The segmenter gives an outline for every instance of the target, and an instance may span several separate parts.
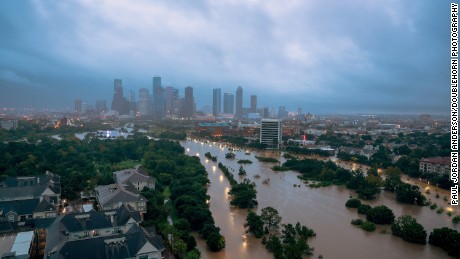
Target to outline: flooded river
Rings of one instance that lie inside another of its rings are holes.
[[[258,206],[257,213],[264,207],[271,206],[278,210],[283,219],[283,223],[294,223],[299,222],[315,230],[317,236],[309,240],[309,244],[314,247],[314,255],[310,258],[317,258],[321,254],[325,259],[334,258],[372,259],[407,258],[450,258],[444,250],[433,246],[412,244],[390,234],[382,234],[381,230],[385,229],[390,233],[390,226],[379,226],[375,232],[369,233],[350,224],[350,220],[363,216],[358,214],[356,209],[348,209],[344,205],[350,195],[357,196],[354,192],[341,186],[332,186],[321,188],[310,188],[301,183],[297,177],[298,173],[292,171],[280,172],[272,172],[271,167],[275,164],[259,162],[254,156],[273,156],[282,162],[286,160],[277,152],[266,151],[262,152],[252,152],[247,156],[244,151],[235,151],[236,159],[225,159],[225,154],[229,152],[227,148],[217,143],[204,143],[197,141],[182,141],[187,154],[199,156],[208,173],[211,184],[208,189],[208,193],[211,197],[210,208],[217,225],[226,239],[226,247],[223,251],[216,253],[208,251],[204,241],[197,238],[198,246],[203,258],[273,258],[272,254],[268,253],[259,240],[244,234],[244,223],[248,211],[230,207],[228,192],[230,188],[229,182],[217,166],[217,162],[208,161],[204,155],[208,151],[227,167],[232,168],[236,179],[241,179],[237,175],[240,164],[236,163],[240,159],[249,159],[254,163],[242,165],[247,172],[247,178],[256,182]],[[414,216],[419,223],[423,225],[429,234],[433,228],[447,227],[456,229],[460,231],[460,227],[454,225],[445,213],[439,214],[427,207],[421,207],[397,203],[393,194],[383,191],[376,201],[364,202],[372,206],[384,204],[392,209],[396,217],[406,214]],[[448,205],[441,197],[434,202],[448,210]],[[270,182],[266,185],[261,183],[265,178],[270,178]],[[260,175],[259,179],[253,178],[256,174]],[[300,188],[293,185],[300,185]]]

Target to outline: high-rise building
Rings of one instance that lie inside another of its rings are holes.
[[[99,114],[107,112],[107,109],[106,100],[96,100],[96,113]]]
[[[266,145],[268,149],[279,149],[282,139],[282,135],[281,124],[280,120],[274,119],[262,119],[261,121],[260,132],[260,143]]]
[[[193,88],[190,86],[189,86],[185,88],[185,96],[183,102],[182,112],[182,116],[185,118],[192,118],[194,115],[194,105]]]
[[[174,114],[174,103],[178,98],[178,89],[176,89],[170,86],[165,88],[165,115],[169,117]]]
[[[288,117],[288,111],[287,111],[285,106],[280,106],[278,112],[278,118],[281,119]]]
[[[139,94],[138,109],[139,115],[143,116],[151,114],[150,113],[150,97],[149,90],[146,88],[142,88],[140,89],[139,90]]]
[[[74,112],[78,113],[82,113],[82,100],[80,99],[75,99],[74,110]]]
[[[251,95],[250,104],[250,112],[252,113],[256,113],[257,111],[257,95]]]
[[[239,86],[236,91],[236,103],[235,116],[236,118],[240,118],[242,117],[243,109],[243,90],[241,86]]]
[[[160,87],[162,87],[161,81],[161,77],[159,76],[155,76],[152,81],[153,83],[153,88]]]
[[[270,111],[268,107],[264,107],[262,110],[262,118],[270,118]]]
[[[155,76],[152,81],[153,83],[153,90],[152,94],[153,98],[153,115],[158,118],[163,118],[165,114],[165,91],[163,87],[161,85],[161,77]]]
[[[234,112],[234,95],[230,93],[224,93],[224,102],[223,113],[228,114],[233,114]]]
[[[213,89],[213,107],[212,105],[213,111],[213,116],[218,116],[221,112],[222,103],[221,102],[222,97],[221,96],[221,89],[219,88],[215,88],[217,89]]]
[[[120,79],[114,79],[114,92],[111,109],[119,112],[119,115],[125,115],[129,113],[129,108],[128,103],[125,99],[123,95],[123,91],[122,80]]]
[[[135,95],[134,91],[130,90],[128,92],[128,101],[131,102],[135,102]]]

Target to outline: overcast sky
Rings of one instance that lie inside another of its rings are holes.
[[[96,99],[106,99],[109,106],[112,100],[114,78],[121,78],[126,92],[133,89],[138,97],[138,89],[143,87],[152,88],[152,76],[162,76],[163,86],[175,86],[183,96],[184,87],[193,85],[197,108],[212,104],[212,88],[222,88],[222,93],[235,92],[238,86],[242,86],[244,95],[243,105],[249,107],[249,95],[258,94],[259,106],[277,107],[283,105],[292,110],[302,107],[303,111],[315,113],[422,113],[449,114],[450,38],[450,0],[420,0],[414,1],[392,0],[371,1],[367,0],[221,0],[197,1],[107,0],[33,1],[1,0],[0,5],[0,107],[24,107],[73,109],[74,98],[82,98],[84,103],[94,104]]]

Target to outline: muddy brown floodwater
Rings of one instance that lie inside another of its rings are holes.
[[[347,209],[344,204],[351,195],[356,196],[354,192],[342,186],[332,186],[320,188],[309,188],[297,178],[298,173],[293,171],[275,172],[270,168],[276,164],[259,162],[254,156],[273,156],[282,162],[286,160],[277,152],[266,151],[262,152],[252,151],[248,156],[244,150],[235,151],[236,159],[225,159],[225,154],[229,152],[228,147],[218,143],[204,143],[200,141],[182,141],[181,144],[189,155],[198,155],[207,172],[211,183],[208,189],[210,197],[210,209],[217,225],[221,229],[221,233],[226,239],[226,247],[223,251],[215,253],[207,250],[205,242],[201,239],[197,238],[198,247],[201,252],[202,258],[261,258],[265,259],[273,257],[261,243],[259,239],[244,234],[244,224],[247,214],[247,210],[230,207],[228,192],[230,188],[229,183],[215,162],[206,159],[204,155],[208,151],[227,167],[232,169],[236,179],[240,179],[237,174],[240,164],[236,163],[240,159],[249,159],[254,163],[242,165],[247,172],[247,178],[256,183],[258,206],[256,210],[259,215],[262,208],[270,206],[278,210],[283,219],[283,223],[294,223],[299,222],[315,230],[317,236],[309,240],[309,244],[314,247],[314,255],[310,258],[317,258],[321,254],[325,259],[346,258],[356,259],[423,258],[429,259],[438,258],[450,258],[444,250],[433,246],[412,244],[390,234],[382,234],[384,228],[390,233],[390,226],[379,226],[375,232],[369,233],[350,224],[352,219],[365,217],[358,214],[356,209]],[[459,226],[453,224],[445,212],[440,214],[426,206],[422,207],[397,203],[393,193],[383,192],[376,200],[364,203],[374,206],[383,204],[392,209],[396,217],[406,214],[411,215],[416,218],[418,222],[424,226],[428,234],[435,228],[448,227],[460,231]],[[448,211],[448,203],[439,198],[436,203]],[[262,184],[263,179],[270,178],[270,183]],[[259,179],[253,178],[256,174],[260,175]]]

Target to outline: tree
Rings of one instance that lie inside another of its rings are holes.
[[[284,246],[284,254],[285,258],[298,258],[298,259],[302,258],[302,255],[310,255],[313,253],[313,249],[308,246],[307,242],[307,238],[314,234],[314,232],[310,232],[308,228],[305,227],[305,231],[302,231],[302,226],[298,222],[295,227],[291,224],[287,224],[282,226],[284,227],[282,231],[281,239]]]
[[[277,231],[279,229],[279,225],[282,219],[277,210],[272,207],[266,207],[261,210],[261,218],[264,224],[266,233],[273,231]]]
[[[255,188],[255,184],[247,179],[245,179],[240,183],[236,184],[232,186],[232,188],[229,193],[229,194],[233,196],[233,198],[230,202],[231,205],[236,206],[240,208],[253,208],[258,205],[256,198],[256,194],[257,192]]]
[[[417,223],[416,219],[409,215],[403,215],[397,219],[393,222],[391,227],[393,235],[401,237],[406,241],[413,243],[424,244],[426,243],[427,234],[424,228],[421,224]]]
[[[366,215],[367,220],[372,222],[376,224],[391,224],[394,220],[395,217],[391,209],[390,209],[384,205],[380,205],[373,208],[368,211]]]
[[[217,232],[211,232],[207,238],[206,242],[207,246],[210,250],[215,252],[218,251],[223,250],[221,249],[225,248],[225,238]]]
[[[268,251],[274,253],[275,258],[278,259],[284,259],[284,249],[280,239],[276,236],[274,235],[270,235],[266,243],[266,247]]]
[[[360,229],[361,228],[366,231],[371,232],[375,230],[376,229],[376,225],[373,223],[369,221],[365,221],[360,225]]]
[[[424,206],[426,202],[426,199],[421,193],[418,186],[405,183],[400,183],[396,188],[395,193],[396,191],[396,200],[400,202],[411,204],[416,204],[420,206]]]
[[[250,233],[254,235],[257,239],[262,237],[264,233],[264,228],[263,230],[264,223],[261,217],[254,212],[250,211],[247,216],[246,219],[246,223],[244,224],[245,230],[246,228],[246,233]]]
[[[359,198],[361,198],[367,200],[372,200],[376,198],[376,195],[380,193],[382,184],[382,181],[379,175],[376,176],[372,174],[371,174],[367,176],[366,176],[364,181],[362,183],[357,190],[358,195],[359,193]]]
[[[349,208],[357,208],[361,206],[361,201],[359,199],[355,198],[353,198],[349,199],[346,203],[345,206]]]
[[[372,207],[369,205],[365,204],[361,204],[358,208],[358,210],[357,210],[359,214],[364,214],[365,216]]]
[[[458,258],[460,258],[460,233],[453,229],[450,229],[446,227],[444,227],[440,229],[434,229],[430,234],[429,238],[429,242],[431,245],[438,246],[447,251],[449,255],[454,256]]]
[[[392,167],[385,170],[386,178],[384,184],[384,189],[388,191],[394,192],[396,188],[401,182],[401,175],[402,173],[400,169]]]

